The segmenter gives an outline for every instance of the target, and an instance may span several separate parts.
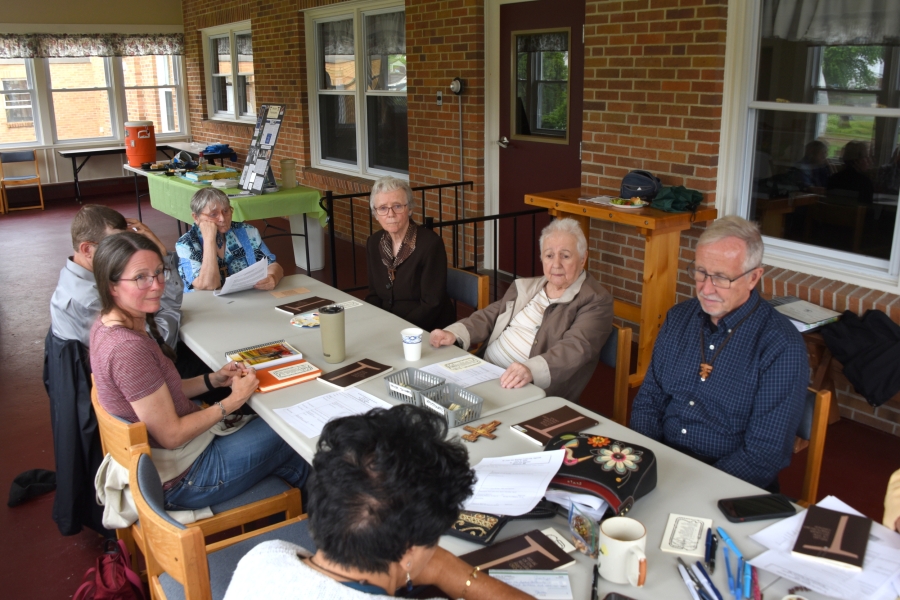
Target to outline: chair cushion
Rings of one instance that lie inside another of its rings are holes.
[[[26,151],[4,152],[0,153],[0,162],[4,163],[29,162],[33,162],[35,159],[34,151]]]
[[[269,531],[218,551],[208,556],[212,599],[219,599],[223,598],[237,565],[241,558],[257,545],[263,542],[273,540],[284,540],[302,547],[312,552],[316,552],[316,547],[309,533],[308,526],[308,519],[303,521]],[[167,600],[183,600],[185,596],[183,586],[176,581],[167,574],[162,574],[160,578],[160,583],[166,595]],[[298,597],[303,595],[298,591]]]
[[[478,277],[474,274],[452,269],[448,269],[447,274],[447,291],[450,298],[472,307],[478,307]]]
[[[811,433],[816,402],[816,392],[808,390],[805,402],[806,402],[801,420],[796,435],[805,440],[809,440]]]
[[[185,526],[175,520],[166,512],[164,494],[161,481],[158,472],[149,455],[143,454],[139,457],[137,477],[140,492],[151,509],[158,515],[179,529],[185,529]]]
[[[613,327],[608,338],[600,352],[600,361],[604,364],[612,368],[616,368],[617,360],[617,351],[619,330],[615,327]]]
[[[211,506],[212,514],[217,514],[261,500],[269,498],[280,494],[290,489],[290,486],[278,477],[269,475],[250,489],[227,501]]]

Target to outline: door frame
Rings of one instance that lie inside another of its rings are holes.
[[[485,187],[484,215],[496,215],[499,211],[499,156],[500,148],[497,142],[500,134],[500,50],[501,46],[500,33],[500,5],[531,2],[536,0],[486,0],[485,5],[485,93],[484,166]],[[486,227],[484,233],[484,269],[493,268],[496,258],[493,253],[494,247],[493,227]]]

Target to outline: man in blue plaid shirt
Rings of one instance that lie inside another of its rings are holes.
[[[739,217],[724,217],[711,224],[699,239],[694,262],[687,270],[696,282],[697,297],[672,307],[658,336],[646,376],[633,405],[631,428],[755,485],[777,492],[779,471],[789,464],[795,435],[804,410],[809,374],[807,354],[801,334],[754,289],[762,276],[763,243],[757,226]]]

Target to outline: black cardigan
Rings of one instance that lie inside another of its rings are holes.
[[[455,309],[447,293],[447,259],[444,245],[439,235],[420,225],[417,232],[416,247],[412,254],[397,268],[393,285],[389,281],[387,269],[382,261],[379,246],[382,236],[389,235],[384,231],[379,231],[370,236],[367,242],[368,293],[366,301],[411,322],[427,332],[447,326],[456,320]]]

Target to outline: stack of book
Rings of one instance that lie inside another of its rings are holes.
[[[778,312],[789,318],[794,326],[801,332],[806,332],[836,321],[840,318],[841,313],[819,306],[792,296],[774,297],[770,302]]]

